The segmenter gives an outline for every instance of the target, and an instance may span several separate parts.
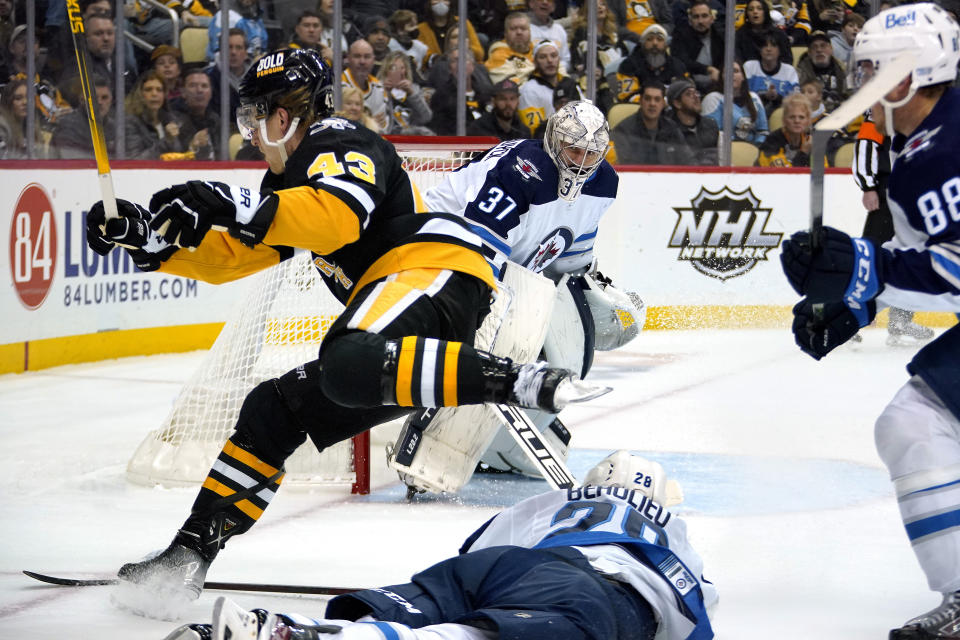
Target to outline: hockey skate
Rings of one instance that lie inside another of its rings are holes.
[[[158,619],[176,619],[184,607],[198,598],[202,590],[206,573],[210,563],[197,551],[180,544],[175,540],[168,548],[159,553],[152,554],[142,561],[123,565],[118,572],[119,583],[112,597],[114,604],[135,614]],[[198,640],[206,640],[210,636],[197,635]],[[184,635],[182,640],[190,640],[192,636]]]
[[[960,638],[960,591],[944,594],[941,604],[937,607],[923,614],[908,621],[901,628],[892,630],[889,635],[889,640],[946,640]]]
[[[593,384],[580,380],[571,370],[548,367],[546,361],[515,366],[516,377],[508,403],[526,408],[538,409],[552,413],[558,413],[569,404],[588,401],[610,392],[612,388]]]
[[[262,609],[247,611],[226,597],[220,597],[215,601],[211,625],[191,625],[195,626],[209,626],[212,631],[211,640],[317,640],[323,635],[340,633],[340,626],[319,624],[302,624],[294,621],[286,615],[270,613]],[[182,640],[194,640],[190,636],[185,636]],[[165,640],[181,640],[175,636]]]
[[[915,347],[920,346],[931,340],[935,334],[933,329],[920,325],[913,321],[913,313],[901,309],[891,308],[886,345],[894,347]]]
[[[163,639],[165,640],[212,640],[213,636],[213,630],[211,624],[194,623],[192,624],[182,625],[174,630]]]

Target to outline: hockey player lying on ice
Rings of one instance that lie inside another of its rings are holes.
[[[661,465],[621,450],[606,458],[588,473],[583,487],[551,491],[525,500],[495,516],[466,539],[458,555],[414,575],[410,583],[360,591],[330,600],[323,619],[257,610],[248,612],[223,597],[215,603],[212,623],[179,626],[165,640],[705,640],[714,637],[707,611],[718,601],[715,587],[702,576],[703,562],[687,541],[686,524],[668,510],[671,488]]]

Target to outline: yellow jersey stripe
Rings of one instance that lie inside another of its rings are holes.
[[[398,362],[396,383],[396,400],[398,406],[413,406],[412,395],[413,371],[416,352],[417,336],[407,336],[402,339],[400,352]]]
[[[234,490],[227,486],[208,476],[204,482],[202,487],[212,491],[220,496],[225,497],[236,494]],[[248,500],[245,499],[238,502],[234,505],[243,513],[254,520],[258,520],[263,514],[263,510],[258,507]]]
[[[252,454],[241,448],[236,446],[235,444],[228,440],[224,446],[223,452],[261,474],[266,478],[270,478],[280,470],[262,461]]]
[[[352,301],[356,293],[372,282],[393,274],[409,270],[424,269],[452,270],[473,276],[483,281],[495,292],[496,283],[490,266],[479,252],[457,245],[437,242],[414,242],[391,249],[370,266],[355,286],[348,302]]]
[[[443,396],[442,402],[444,406],[456,406],[458,398],[457,393],[458,359],[462,342],[447,342],[444,359],[444,378],[442,382]]]
[[[262,244],[251,249],[225,232],[208,231],[198,249],[194,251],[180,249],[163,262],[159,270],[163,272],[215,284],[230,282],[263,270],[280,262],[280,254],[274,249]]]
[[[263,241],[265,244],[289,246],[309,250],[321,255],[327,255],[340,248],[357,240],[361,232],[360,212],[355,212],[348,204],[332,193],[309,186],[302,186],[278,191],[279,203],[275,217]],[[303,214],[310,211],[310,215]]]

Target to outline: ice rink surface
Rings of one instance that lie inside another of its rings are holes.
[[[573,436],[572,468],[579,475],[613,449],[630,448],[661,462],[682,485],[687,499],[675,510],[688,521],[691,538],[721,596],[714,625],[718,638],[729,640],[882,640],[890,628],[939,603],[939,596],[928,591],[903,531],[890,485],[873,445],[873,421],[907,376],[904,368],[913,351],[885,346],[885,330],[868,329],[861,347],[839,349],[818,364],[798,351],[787,330],[647,331],[622,350],[598,355],[591,378],[613,385],[613,393],[562,415]],[[68,588],[43,586],[20,574],[23,569],[60,575],[111,575],[120,565],[166,545],[187,514],[197,489],[151,489],[127,483],[124,466],[145,433],[161,423],[180,387],[201,360],[201,353],[123,359],[0,377],[0,639],[160,640],[178,623],[138,618],[111,605],[111,587]],[[209,571],[208,580],[343,586],[379,586],[404,581],[414,572],[455,553],[465,537],[503,505],[547,487],[543,481],[475,478],[460,497],[406,502],[396,475],[377,467],[371,497],[350,496],[348,490],[282,491],[252,532],[232,539]],[[321,615],[324,598],[237,593],[231,596],[244,606]],[[185,621],[208,621],[216,592],[208,591],[181,617]],[[374,464],[383,468],[383,448],[394,430],[374,430]]]

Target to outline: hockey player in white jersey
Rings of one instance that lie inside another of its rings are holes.
[[[852,238],[830,227],[823,227],[818,248],[812,250],[809,233],[800,232],[784,243],[782,262],[789,281],[804,298],[794,309],[794,332],[801,349],[818,360],[872,321],[878,307],[889,306],[913,310],[960,311],[960,138],[960,90],[952,88],[960,58],[960,26],[941,8],[928,2],[887,9],[867,22],[856,39],[853,54],[857,72],[867,75],[905,54],[914,56],[914,70],[871,110],[893,136],[894,159],[887,190],[896,236],[880,248],[865,238]],[[943,595],[940,605],[891,631],[890,640],[922,640],[960,637],[960,324],[947,331],[919,351],[907,367],[910,378],[880,415],[875,426],[875,442],[893,482],[906,532],[931,589]]]
[[[594,261],[593,248],[601,218],[617,197],[618,175],[604,158],[609,144],[609,128],[603,113],[588,101],[574,101],[562,107],[548,119],[544,140],[515,140],[502,142],[477,160],[447,175],[442,183],[426,191],[424,198],[428,210],[450,212],[463,216],[483,242],[483,252],[507,291],[521,289],[510,303],[510,317],[501,320],[502,331],[479,331],[477,343],[502,356],[522,359],[531,355],[510,351],[521,341],[538,356],[542,348],[548,363],[586,375],[591,365],[594,349],[609,350],[625,344],[639,333],[645,313],[641,299],[619,291],[606,280],[587,273]],[[390,452],[390,461],[410,488],[454,492],[469,479],[478,459],[495,470],[540,475],[493,416],[483,416],[483,408],[457,412],[423,412],[410,419]],[[553,447],[564,456],[570,435],[555,415],[544,412],[527,412]],[[523,283],[534,279],[529,273],[544,274],[558,284],[541,297],[529,292]],[[544,316],[550,323],[544,335],[533,316],[545,305],[553,305]],[[486,324],[500,319],[495,306]],[[481,342],[489,334],[495,334],[496,343]],[[517,265],[528,271],[517,273]]]
[[[323,618],[245,610],[223,597],[215,604],[212,624],[181,625],[166,640],[487,640],[513,638],[528,640],[704,640],[714,637],[707,611],[718,601],[715,586],[703,577],[703,562],[687,540],[686,524],[667,508],[668,482],[661,465],[621,450],[608,457],[590,471],[583,486],[565,490],[555,490],[527,499],[495,516],[467,538],[458,555],[416,574],[409,583],[361,591],[331,599]]]

